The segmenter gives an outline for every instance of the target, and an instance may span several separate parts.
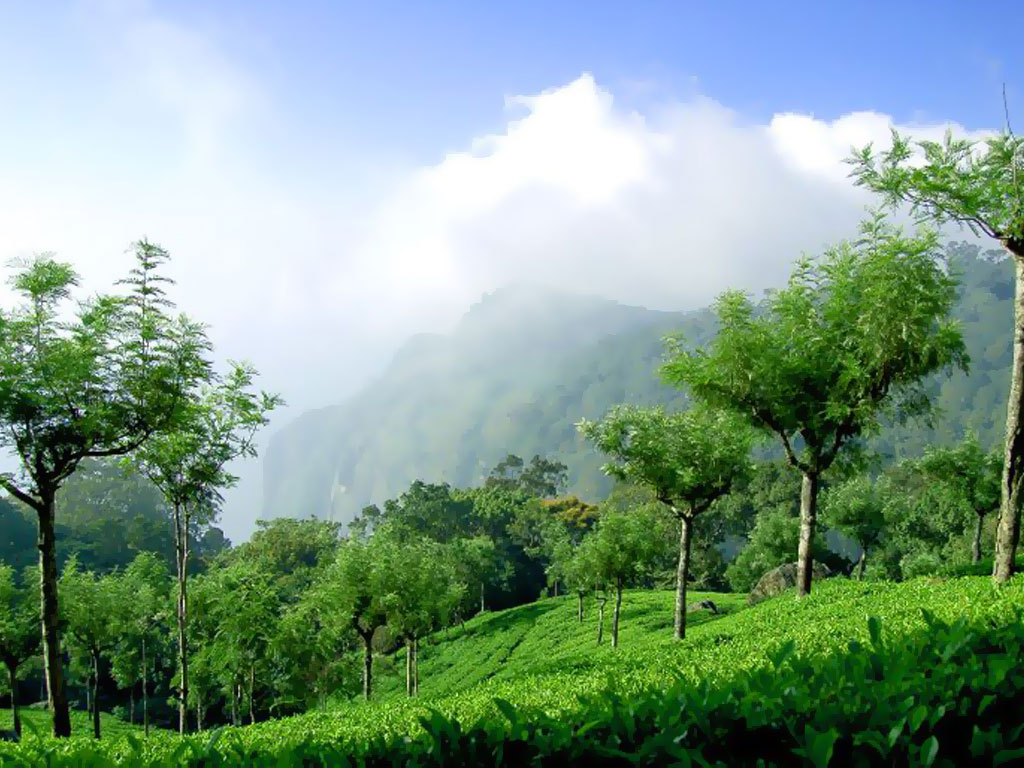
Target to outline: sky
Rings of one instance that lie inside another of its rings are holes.
[[[410,333],[448,330],[481,294],[511,282],[533,281],[659,309],[699,308],[728,286],[757,291],[782,282],[794,257],[852,233],[871,197],[851,186],[842,161],[853,145],[887,142],[891,125],[922,138],[939,138],[946,129],[977,138],[1004,126],[1003,84],[1012,121],[1024,127],[1024,59],[1008,31],[1024,28],[1024,2],[944,2],[398,3],[98,0],[34,3],[0,0],[0,263],[47,250],[77,266],[86,292],[106,289],[132,265],[128,244],[144,236],[169,249],[178,306],[208,324],[220,359],[248,359],[261,371],[261,384],[288,400],[266,436],[306,409],[339,402],[381,372],[395,349]],[[238,466],[242,481],[228,496],[221,524],[236,542],[250,535],[260,510],[260,463]]]

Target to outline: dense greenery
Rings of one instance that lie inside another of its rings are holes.
[[[465,627],[437,634],[425,645],[423,697],[405,698],[397,678],[393,694],[372,705],[351,704],[331,712],[270,722],[209,737],[120,738],[95,744],[77,737],[61,746],[30,738],[20,747],[0,746],[0,754],[32,761],[48,753],[54,764],[105,765],[130,755],[133,765],[161,764],[173,755],[189,764],[238,765],[260,760],[298,766],[302,758],[335,764],[364,753],[373,765],[415,754],[426,766],[458,759],[493,761],[492,750],[503,748],[514,765],[520,749],[558,745],[550,759],[613,757],[617,736],[632,732],[628,753],[647,745],[648,765],[663,761],[677,734],[690,733],[680,745],[718,761],[768,759],[800,765],[799,748],[830,751],[834,764],[851,764],[840,756],[856,753],[868,764],[890,756],[902,762],[926,765],[933,735],[938,746],[936,761],[991,760],[999,751],[1019,748],[1021,626],[1018,613],[1024,605],[1024,584],[1018,581],[999,591],[984,576],[941,583],[919,579],[902,584],[826,582],[803,602],[782,597],[742,611],[726,600],[727,615],[695,623],[683,644],[670,639],[671,592],[627,595],[629,636],[619,650],[595,647],[591,629],[576,622],[573,599],[553,599],[468,621]],[[763,728],[771,728],[772,739],[728,738]],[[777,743],[778,752],[734,752],[738,739],[755,751]],[[457,720],[459,733],[478,735],[450,741]],[[573,739],[581,752],[565,752]],[[424,737],[409,743],[407,733]],[[962,619],[964,627],[944,627]],[[512,730],[506,712],[518,723]]]

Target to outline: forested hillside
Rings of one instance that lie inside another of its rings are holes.
[[[644,405],[682,402],[682,393],[659,382],[657,371],[666,334],[680,332],[692,343],[703,344],[714,334],[711,310],[671,313],[624,306],[611,301],[519,286],[494,292],[470,309],[451,336],[424,335],[409,339],[380,378],[346,403],[305,414],[273,436],[264,461],[264,517],[314,515],[348,523],[363,506],[396,496],[416,478],[464,486],[476,484],[506,454],[550,456],[568,465],[568,491],[589,500],[605,497],[611,482],[600,470],[602,459],[580,439],[574,425],[582,418],[599,418],[610,406],[622,402]],[[983,447],[993,445],[1003,428],[1011,349],[1005,330],[1012,316],[1013,266],[999,253],[960,243],[948,246],[963,282],[956,312],[972,362],[970,374],[942,375],[934,385],[941,412],[932,429],[919,424],[888,430],[875,440],[874,447],[886,459],[920,455],[927,443],[953,443],[968,429],[975,430]]]

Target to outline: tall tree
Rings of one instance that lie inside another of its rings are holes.
[[[708,510],[715,501],[729,493],[734,483],[749,471],[752,432],[742,421],[731,413],[700,408],[678,413],[667,413],[661,408],[643,409],[620,405],[612,409],[600,423],[581,421],[579,429],[602,452],[613,459],[603,470],[613,477],[650,488],[661,503],[665,504],[680,521],[680,536],[674,623],[674,636],[679,641],[685,636],[686,592],[690,561],[693,524],[697,517]]]
[[[158,273],[168,254],[148,241],[135,243],[136,266],[126,280],[128,296],[102,295],[80,304],[72,320],[63,309],[79,279],[71,266],[44,255],[24,263],[10,282],[24,303],[10,310],[0,310],[0,449],[13,450],[20,460],[21,474],[0,473],[0,487],[35,511],[37,517],[44,666],[55,736],[70,736],[71,725],[61,663],[55,523],[56,492],[86,458],[128,454],[174,420],[185,392],[206,375],[206,341],[201,327],[183,318],[173,318],[161,285],[169,281]]]
[[[277,395],[254,391],[253,387],[257,374],[253,367],[244,363],[233,363],[227,375],[208,374],[207,383],[201,390],[189,389],[183,402],[181,415],[173,427],[156,435],[130,458],[132,466],[158,487],[172,509],[176,559],[179,711],[179,732],[184,733],[188,726],[188,615],[187,582],[191,541],[194,526],[207,526],[216,518],[222,491],[237,483],[237,477],[228,470],[228,464],[236,459],[256,456],[256,434],[269,420],[269,413],[284,401]]]
[[[72,558],[68,561],[61,576],[60,585],[65,595],[65,605],[63,612],[72,641],[72,648],[81,652],[87,659],[89,672],[88,676],[90,711],[92,718],[94,738],[99,739],[101,735],[98,697],[101,658],[117,644],[123,623],[122,616],[124,609],[119,592],[116,575],[100,576],[80,569],[76,560]]]
[[[914,213],[938,222],[952,221],[999,241],[1013,257],[1016,267],[1013,357],[1007,414],[993,578],[998,583],[1005,583],[1012,576],[1020,533],[1021,491],[1024,480],[1024,138],[1013,136],[1008,125],[1005,131],[986,140],[983,148],[972,141],[957,139],[948,131],[943,142],[914,141],[893,131],[891,148],[876,155],[870,143],[849,158],[855,183],[881,194],[889,205],[908,204]]]
[[[829,248],[821,258],[800,258],[786,287],[769,295],[760,309],[742,292],[728,290],[715,303],[721,329],[708,349],[688,349],[675,339],[663,371],[668,382],[687,386],[699,399],[742,415],[749,423],[780,438],[788,460],[802,473],[801,526],[798,552],[798,596],[810,593],[820,477],[852,443],[878,430],[880,414],[895,407],[897,418],[926,417],[932,412],[931,395],[921,382],[932,372],[969,365],[959,327],[951,317],[957,286],[934,232],[923,229],[910,238],[876,214],[862,224],[859,239]]]
[[[981,559],[981,545],[984,520],[987,515],[998,508],[1000,503],[1000,478],[1003,466],[1002,455],[994,451],[986,454],[979,444],[976,435],[969,433],[959,444],[951,447],[946,446],[928,449],[917,465],[919,469],[932,479],[945,485],[961,495],[974,514],[972,545],[972,563],[978,563]]]
[[[38,652],[41,640],[39,628],[39,602],[33,599],[28,589],[18,586],[13,568],[0,562],[0,660],[6,668],[9,688],[14,731],[17,736],[21,737],[21,724],[18,697],[18,673],[21,666]]]

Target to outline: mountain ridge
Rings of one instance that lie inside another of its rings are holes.
[[[660,383],[657,373],[666,334],[680,332],[694,345],[711,340],[716,320],[709,308],[672,313],[521,283],[489,292],[471,306],[449,334],[416,334],[398,349],[383,374],[346,402],[304,413],[273,435],[264,459],[264,516],[319,516],[347,523],[365,504],[379,503],[402,492],[415,479],[469,486],[478,482],[499,459],[511,452],[527,458],[535,453],[557,458],[568,464],[569,491],[593,500],[608,492],[611,482],[600,472],[601,458],[580,440],[574,425],[582,418],[598,418],[614,403],[681,405],[685,394]],[[957,311],[973,362],[971,377],[959,373],[932,381],[937,405],[945,411],[931,430],[914,425],[886,429],[872,447],[892,459],[920,452],[926,443],[953,441],[970,427],[989,445],[1001,434],[1010,359],[1009,327],[1012,316],[1012,266],[996,252],[961,243],[949,245],[964,274]]]

